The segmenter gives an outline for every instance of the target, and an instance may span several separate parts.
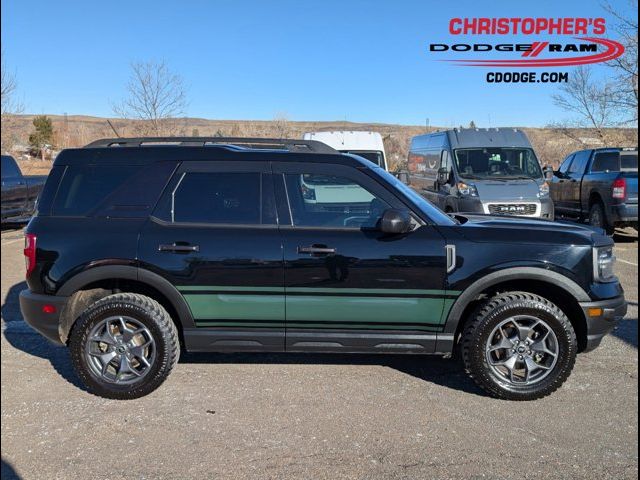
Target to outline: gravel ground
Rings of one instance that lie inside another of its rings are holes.
[[[525,403],[498,401],[486,396],[466,377],[457,361],[426,357],[271,354],[208,354],[184,356],[165,384],[148,397],[123,403],[91,396],[79,387],[65,348],[52,346],[22,322],[16,295],[23,287],[22,233],[18,230],[2,231],[2,331],[1,346],[2,478],[46,479],[89,478],[101,479],[208,478],[327,478],[637,478],[638,460],[638,306],[638,259],[637,234],[617,235],[618,272],[630,302],[629,315],[596,351],[579,356],[573,374],[562,389],[541,401]]]

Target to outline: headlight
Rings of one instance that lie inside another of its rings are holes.
[[[616,258],[613,252],[613,246],[607,246],[603,247],[593,247],[593,258],[594,280],[598,282],[605,282],[614,278],[614,269]]]
[[[464,196],[468,196],[477,197],[478,195],[477,189],[476,189],[475,185],[462,182],[459,182],[457,185],[458,192],[462,195]]]
[[[549,183],[545,182],[539,186],[538,198],[544,198],[549,196]]]

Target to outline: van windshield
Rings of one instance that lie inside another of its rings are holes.
[[[376,165],[384,168],[383,155],[381,151],[373,151],[351,150],[340,150],[341,153],[344,153],[356,155],[366,159],[370,161]]]
[[[460,177],[474,179],[502,179],[531,178],[538,179],[542,177],[542,172],[538,161],[532,149],[526,148],[471,148],[467,149],[455,149],[455,156],[456,167]]]

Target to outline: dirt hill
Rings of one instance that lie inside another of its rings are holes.
[[[171,130],[173,134],[187,136],[238,136],[288,138],[300,138],[304,132],[330,130],[370,130],[379,132],[385,138],[385,146],[392,169],[400,168],[406,160],[411,137],[429,131],[439,130],[439,126],[428,128],[421,126],[369,123],[359,123],[340,121],[327,122],[275,120],[269,121],[234,120],[214,120],[195,118],[185,118],[175,120]],[[542,164],[557,165],[570,151],[595,146],[637,146],[637,131],[633,129],[607,129],[604,141],[593,129],[523,128],[529,137]],[[139,134],[141,123],[133,120],[96,117],[79,115],[47,115],[52,121],[55,134],[53,154],[63,148],[78,147],[100,138],[118,136],[135,136]],[[27,157],[29,135],[33,130],[32,122],[36,115],[18,115],[4,118],[2,124],[2,140],[3,150],[11,152],[29,173],[44,173],[50,168],[50,161],[42,161]]]

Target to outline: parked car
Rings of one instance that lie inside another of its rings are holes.
[[[579,151],[569,154],[554,174],[551,184],[551,195],[559,215],[581,221],[586,221],[591,225],[605,229],[611,235],[616,227],[632,226],[638,231],[638,149],[616,148],[599,148]]]
[[[408,162],[408,183],[419,193],[446,212],[468,212],[498,215],[508,215],[532,217],[554,220],[553,203],[549,196],[549,188],[535,153],[525,133],[519,129],[507,128],[487,129],[454,129],[412,137]]]
[[[2,186],[1,195],[1,217],[2,223],[25,221],[33,214],[38,196],[40,193],[47,177],[46,175],[31,176],[23,175],[17,163],[14,158],[8,155],[1,155]]]
[[[388,166],[382,137],[379,132],[367,131],[323,131],[321,132],[310,132],[304,133],[303,138],[305,140],[319,141],[342,153],[348,153],[360,156],[370,161],[388,171]]]
[[[467,371],[480,386],[496,397],[517,400],[537,399],[557,390],[570,374],[578,352],[594,349],[627,311],[623,290],[614,273],[613,241],[588,227],[523,218],[480,215],[448,216],[389,173],[361,157],[340,154],[320,142],[271,139],[269,149],[260,149],[257,139],[245,142],[253,148],[237,147],[238,139],[153,138],[149,139],[109,139],[59,153],[44,189],[37,213],[26,229],[25,249],[27,290],[20,292],[20,307],[26,322],[50,340],[68,346],[77,375],[92,393],[119,400],[140,397],[159,387],[174,366],[182,349],[194,352],[328,352],[433,354],[447,356],[460,351]],[[305,200],[305,175],[322,176],[324,183],[337,185],[345,205],[338,205],[334,197],[324,209]],[[371,196],[367,209],[350,210],[354,191],[341,188],[347,183]]]

